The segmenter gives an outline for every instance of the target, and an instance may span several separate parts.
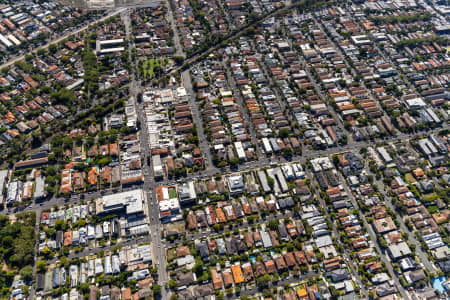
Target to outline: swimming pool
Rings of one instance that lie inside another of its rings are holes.
[[[433,287],[435,289],[441,293],[444,293],[445,291],[445,287],[441,284],[446,281],[446,277],[444,276],[440,276],[432,279]]]

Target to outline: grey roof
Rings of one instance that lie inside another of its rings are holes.
[[[388,249],[389,249],[389,251],[391,258],[396,259],[400,258],[404,256],[407,256],[411,254],[411,251],[409,247],[406,242],[402,242],[394,245],[390,245]]]
[[[177,278],[178,286],[184,286],[192,284],[194,281],[195,283],[195,277],[193,273],[191,272],[186,273],[180,272],[177,273]]]
[[[338,282],[349,278],[349,274],[346,269],[335,269],[337,270],[333,270],[327,273],[327,276],[329,276],[333,282]]]
[[[227,253],[226,246],[225,248],[225,243],[224,239],[220,238],[219,238],[217,239],[216,240],[217,246],[219,251],[219,255],[220,254],[222,255]]]
[[[272,244],[270,236],[266,231],[260,231],[260,233],[263,243],[264,248],[267,248],[272,247]]]
[[[395,293],[395,287],[390,285],[387,281],[386,283],[381,284],[377,286],[376,292],[377,296],[382,297],[391,294]]]
[[[279,224],[278,226],[278,230],[280,234],[281,238],[287,238],[288,236],[288,234],[286,228],[284,224]]]
[[[444,273],[450,272],[450,259],[447,259],[449,260],[439,262],[437,263],[441,269]]]
[[[361,299],[353,292],[348,294],[347,294],[340,296],[339,296],[338,300],[356,300]]]
[[[211,283],[203,285],[197,286],[194,289],[195,296],[199,297],[204,297],[210,295],[214,293],[214,289]]]
[[[40,273],[38,273],[37,276],[37,280],[36,289],[39,291],[44,289],[45,279],[45,278],[44,274]]]
[[[209,253],[208,248],[205,241],[201,241],[203,242],[197,243],[196,242],[196,246],[195,244],[196,249],[199,253],[202,258],[206,258],[209,257]]]
[[[415,282],[422,280],[426,278],[426,276],[423,270],[421,269],[416,269],[418,270],[410,271],[409,275],[412,281]]]

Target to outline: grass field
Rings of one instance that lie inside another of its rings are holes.
[[[152,59],[145,61],[143,64],[143,72],[145,77],[149,78],[153,78],[154,74],[155,67],[160,66],[160,61],[157,59]]]
[[[143,76],[146,78],[153,78],[155,75],[155,69],[158,67],[162,68],[162,67],[167,65],[170,62],[166,59],[151,59],[144,61],[142,67]]]

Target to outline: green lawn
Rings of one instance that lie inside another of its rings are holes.
[[[169,197],[170,199],[177,198],[177,194],[175,190],[175,189],[172,188],[168,190],[169,194]]]
[[[428,212],[431,214],[437,213],[439,210],[437,206],[434,205],[432,206],[427,207]]]
[[[422,199],[427,202],[436,200],[438,196],[434,191],[433,193],[425,194],[422,195]]]
[[[408,181],[406,182],[410,184],[416,182],[416,181],[411,173],[407,173],[405,176],[405,180]]]

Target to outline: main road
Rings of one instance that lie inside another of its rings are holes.
[[[159,206],[157,201],[155,192],[156,186],[154,179],[153,169],[147,163],[151,158],[151,151],[148,139],[148,130],[144,108],[142,103],[138,103],[137,99],[137,95],[141,92],[142,88],[137,74],[133,74],[135,69],[133,66],[131,76],[130,95],[134,102],[138,118],[141,124],[141,129],[139,138],[141,147],[140,150],[141,156],[143,177],[144,177],[143,189],[146,194],[148,212],[148,216],[150,224],[150,238],[152,247],[153,263],[158,268],[158,284],[162,285],[161,294],[163,300],[167,300],[167,292],[165,285],[168,281],[168,275],[166,267],[165,250],[161,236],[162,230],[162,226],[159,219]],[[131,38],[131,25],[129,13],[129,9],[128,9],[121,15],[125,26],[126,35],[129,42],[129,58],[134,67],[136,63],[132,58],[132,50],[135,46]]]

